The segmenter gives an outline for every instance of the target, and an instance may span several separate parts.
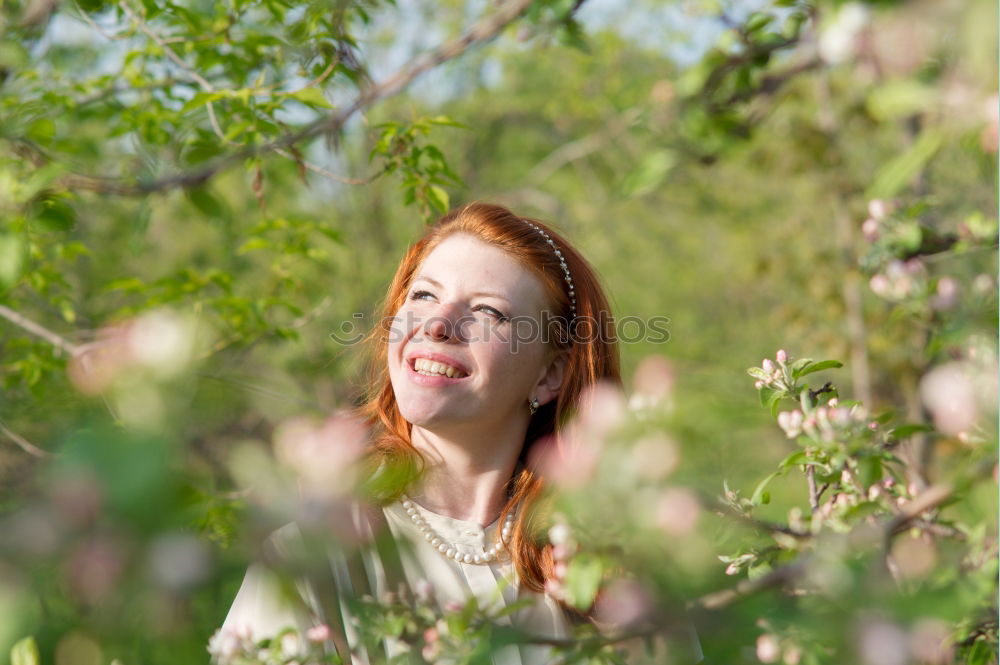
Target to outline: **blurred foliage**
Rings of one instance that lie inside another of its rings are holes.
[[[609,475],[605,493],[567,494],[564,509],[584,552],[568,563],[567,594],[584,607],[623,555],[655,599],[703,599],[732,586],[734,574],[753,582],[815,554],[823,560],[807,593],[786,579],[695,614],[708,662],[996,663],[996,385],[997,310],[997,128],[995,2],[801,0],[481,3],[307,2],[33,2],[0,3],[0,488],[0,651],[17,663],[196,662],[222,619],[258,542],[292,514],[268,483],[271,431],[286,419],[357,403],[361,357],[344,339],[366,332],[397,262],[422,225],[458,202],[487,198],[557,223],[603,274],[618,318],[670,317],[665,345],[629,329],[622,360],[638,396],[644,392],[640,361],[652,354],[671,358],[670,399],[644,407],[608,446],[622,462],[676,455],[676,465],[637,484],[621,484],[642,470]],[[760,410],[740,370],[781,348],[845,363],[837,375],[840,409],[856,398],[875,424],[814,443],[794,426],[795,396],[804,422],[822,403],[802,402],[797,372],[780,389],[762,385]],[[899,517],[894,511],[944,483],[953,493],[872,548],[850,537]],[[502,34],[486,47],[420,55],[465,33],[478,21]],[[942,657],[914,647],[945,632],[955,647]],[[584,641],[580,658],[617,658],[600,644]],[[420,65],[428,71],[401,81],[404,93],[378,87]],[[692,524],[663,519],[651,506],[698,517]],[[971,415],[962,429],[940,412]],[[683,59],[673,45],[687,43],[697,57]],[[958,402],[934,402],[943,384]]]

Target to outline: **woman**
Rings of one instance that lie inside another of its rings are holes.
[[[435,602],[442,607],[475,597],[481,606],[498,610],[521,599],[525,606],[503,621],[547,639],[568,637],[572,613],[546,591],[546,584],[556,578],[552,549],[533,508],[541,496],[543,480],[530,464],[533,449],[555,435],[574,409],[584,389],[600,381],[621,385],[618,352],[607,301],[592,267],[562,237],[538,221],[521,218],[502,206],[474,203],[446,214],[407,252],[389,288],[381,321],[366,340],[371,357],[368,395],[359,413],[375,430],[369,459],[376,478],[388,468],[406,471],[379,494],[381,509],[368,514],[374,530],[386,525],[398,548],[401,576],[410,587],[430,581]],[[279,592],[263,567],[252,567],[222,628],[246,626],[261,636],[302,618],[282,608]],[[551,660],[547,647],[508,647],[494,654],[494,662],[508,665],[544,663]],[[348,619],[337,651],[350,650],[356,662],[369,658],[359,652],[356,633]],[[383,560],[378,562],[379,573],[367,566],[374,594],[391,587]],[[344,590],[350,576],[341,568],[339,589]]]

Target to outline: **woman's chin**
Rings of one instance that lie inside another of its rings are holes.
[[[420,427],[424,429],[432,430],[436,427],[442,427],[460,420],[455,414],[451,414],[448,409],[436,408],[430,408],[425,406],[417,407],[412,406],[408,408],[403,405],[399,405],[400,412],[404,419],[412,425]]]

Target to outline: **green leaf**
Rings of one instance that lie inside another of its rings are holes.
[[[747,372],[751,377],[765,381],[765,382],[770,380],[770,376],[761,368],[757,367],[752,367],[747,369]]]
[[[189,201],[201,212],[210,219],[218,219],[226,217],[226,209],[220,200],[206,188],[198,188],[196,189],[190,189],[185,192]]]
[[[449,203],[450,201],[448,193],[442,188],[435,185],[430,185],[428,192],[428,199],[435,208],[442,212],[447,212],[449,208]]]
[[[768,475],[758,484],[750,498],[750,502],[754,505],[760,505],[769,503],[769,496],[767,496],[767,500],[765,500],[766,490],[767,485],[776,477],[782,473],[782,471],[776,471]]]
[[[934,89],[912,78],[905,78],[889,81],[874,87],[866,103],[867,110],[876,119],[882,121],[891,120],[908,117],[932,107],[938,102],[939,94]]]
[[[780,392],[772,388],[765,386],[760,389],[759,396],[761,406],[768,407],[772,404],[772,400],[775,394],[778,394],[780,399]]]
[[[804,376],[820,371],[833,368],[840,368],[844,366],[842,362],[834,360],[825,360],[809,365],[801,370],[796,378]]]
[[[797,450],[784,458],[779,464],[779,468],[783,470],[787,469],[793,466],[806,463],[807,459],[807,453],[803,450]]]
[[[774,417],[777,415],[778,405],[786,393],[782,390],[771,390],[764,405],[770,409],[771,416]],[[766,387],[761,390],[762,394],[764,390],[768,390]]]
[[[881,458],[876,455],[871,455],[859,459],[859,479],[863,487],[867,488],[881,479],[883,474]]]
[[[904,439],[917,433],[934,431],[933,428],[927,425],[921,424],[906,424],[892,429],[889,434],[896,439]]]
[[[651,192],[661,184],[669,173],[677,164],[679,160],[675,152],[668,150],[659,150],[647,154],[637,168],[627,175],[622,184],[622,191],[625,196],[641,196]]]
[[[322,93],[322,91],[316,87],[308,87],[287,95],[291,98],[313,107],[329,108],[333,108],[333,105],[329,103]]]
[[[797,377],[798,376],[797,372],[806,366],[814,362],[812,358],[798,358],[789,366],[793,373],[793,376]]]
[[[76,220],[76,214],[74,209],[65,199],[52,197],[41,201],[35,208],[35,219],[44,229],[52,231],[68,231],[74,227]]]
[[[942,145],[943,137],[939,131],[925,130],[915,144],[904,153],[882,166],[876,174],[873,182],[866,192],[867,199],[886,199],[894,197],[902,191],[924,167]]]
[[[427,121],[432,124],[436,125],[459,128],[469,130],[470,127],[447,116],[443,115],[439,115],[432,118],[427,118]]]
[[[747,33],[750,33],[758,31],[765,27],[774,20],[774,16],[762,13],[763,12],[754,12],[748,19],[743,30]]]
[[[589,608],[593,603],[603,577],[604,569],[602,561],[597,557],[585,554],[581,554],[571,560],[566,573],[566,589],[567,599],[571,605],[582,610]]]
[[[11,665],[39,665],[39,654],[37,644],[33,636],[27,636],[15,643],[11,649]]]
[[[217,92],[198,92],[187,102],[182,107],[179,113],[183,114],[203,106],[209,102],[218,100],[222,98],[224,94]]]
[[[0,287],[9,287],[18,281],[22,273],[24,258],[24,249],[20,238],[11,234],[1,234],[0,239]]]
[[[272,243],[264,238],[257,237],[249,239],[245,242],[237,249],[236,254],[240,255],[248,253],[252,251],[269,248]]]

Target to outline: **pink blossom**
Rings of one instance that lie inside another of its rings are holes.
[[[801,662],[802,650],[796,646],[791,646],[786,648],[783,654],[783,663],[786,665],[797,665]]]
[[[873,293],[879,296],[884,297],[888,295],[890,290],[890,286],[889,279],[884,275],[879,273],[872,276],[869,282],[869,285]]]
[[[953,662],[953,653],[952,628],[942,620],[934,618],[924,618],[917,621],[911,629],[908,641],[911,653],[917,661],[931,665],[945,665]]]
[[[786,363],[788,359],[786,351],[783,349],[779,349],[776,354],[776,358],[778,362],[783,364]]]
[[[563,522],[558,522],[550,528],[548,533],[550,541],[557,546],[564,546],[569,542],[571,535],[571,531],[568,525]]]
[[[908,652],[905,633],[897,624],[888,621],[876,619],[865,621],[861,624],[858,645],[858,650],[861,662],[865,665],[905,665],[908,659]]]
[[[119,546],[107,538],[95,536],[79,545],[64,563],[64,569],[72,589],[86,602],[95,604],[101,601],[114,591],[124,569],[125,563],[124,556]]]
[[[643,359],[636,370],[633,382],[635,394],[643,397],[645,403],[654,404],[669,403],[672,395],[675,381],[675,372],[672,364],[667,358],[657,355],[652,355]]]
[[[619,628],[623,628],[637,623],[649,614],[653,606],[653,601],[648,590],[634,580],[620,579],[614,581],[605,592],[599,595],[595,607],[595,614],[598,621]]]
[[[282,423],[275,432],[275,449],[277,458],[297,475],[305,492],[310,496],[329,499],[349,491],[355,463],[364,452],[367,429],[359,419],[346,412],[339,412],[319,423],[307,418],[296,418]]]
[[[530,463],[548,480],[557,486],[570,489],[583,487],[592,479],[597,469],[600,454],[592,442],[588,441],[578,425],[570,424],[568,436],[545,437],[536,441],[530,454]]]
[[[329,627],[325,624],[319,624],[306,630],[306,637],[310,642],[321,643],[331,638],[331,632]]]
[[[421,578],[414,585],[414,592],[418,600],[423,603],[427,603],[435,597],[435,591],[433,585],[427,579]]]
[[[880,199],[873,199],[868,202],[868,212],[871,218],[875,220],[879,220],[884,219],[887,213],[887,207],[885,202]]]
[[[861,227],[862,233],[865,239],[870,242],[875,242],[879,236],[879,223],[876,219],[869,218],[864,221]]]
[[[959,289],[957,280],[949,276],[943,276],[938,280],[936,294],[931,303],[935,310],[948,310],[953,308],[956,304],[958,300]]]
[[[673,487],[665,490],[660,496],[656,506],[656,517],[658,525],[667,533],[673,535],[683,535],[688,533],[695,527],[701,511],[700,504],[693,492],[685,488]]]
[[[803,414],[798,410],[789,412],[785,411],[778,414],[777,422],[788,438],[795,438],[802,432],[803,418]]]
[[[762,368],[766,373],[771,374],[775,369],[774,365],[770,359],[765,358],[762,362]]]
[[[969,368],[964,363],[949,363],[935,368],[922,378],[920,384],[920,393],[923,401],[933,416],[935,427],[943,433],[952,436],[969,429],[978,418],[977,399],[975,389],[969,375]]]
[[[208,652],[222,665],[224,665],[245,654],[253,647],[252,636],[248,626],[240,626],[233,628],[221,628],[210,638],[207,648]]]
[[[756,645],[756,653],[758,660],[764,663],[772,663],[776,662],[780,654],[780,648],[777,637],[771,634],[765,634],[758,637]]]
[[[679,464],[680,458],[680,451],[678,445],[670,438],[663,434],[653,434],[637,440],[627,463],[637,477],[655,481],[662,480],[671,474]]]
[[[973,279],[972,288],[974,292],[980,295],[990,295],[995,293],[994,279],[989,275],[984,273],[978,275]]]

